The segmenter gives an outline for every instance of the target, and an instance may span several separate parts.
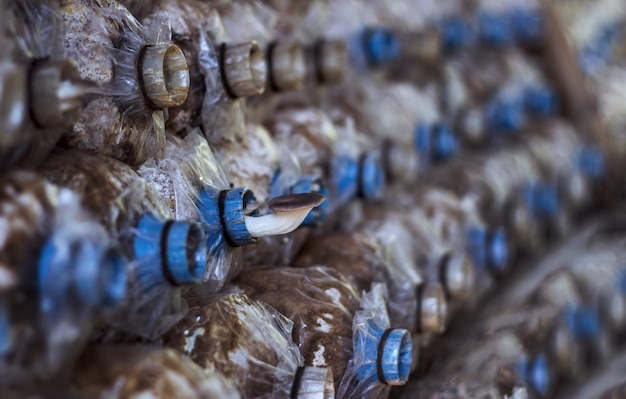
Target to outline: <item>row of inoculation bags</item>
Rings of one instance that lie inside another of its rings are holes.
[[[6,43],[3,64],[4,83],[18,86],[1,93],[10,109],[2,123],[6,166],[23,165],[38,170],[6,172],[2,177],[0,216],[6,225],[2,247],[0,303],[1,376],[15,395],[47,383],[64,398],[68,384],[76,395],[128,397],[150,391],[159,396],[257,397],[385,396],[390,386],[405,383],[420,346],[444,328],[451,305],[478,298],[507,267],[517,251],[536,251],[538,234],[554,235],[567,231],[569,217],[589,205],[594,186],[602,174],[602,157],[565,122],[548,116],[553,112],[553,96],[539,80],[517,80],[514,71],[525,59],[513,46],[498,60],[518,59],[519,64],[502,64],[493,86],[473,88],[459,78],[476,60],[451,57],[447,75],[433,87],[404,83],[384,84],[378,74],[361,75],[360,56],[373,66],[394,59],[394,35],[386,29],[366,30],[351,11],[385,15],[376,1],[364,7],[351,3],[319,2],[307,12],[236,1],[229,4],[179,0],[128,4],[133,13],[114,1],[7,2]],[[385,176],[412,183],[425,165],[449,158],[457,144],[449,127],[465,126],[463,141],[481,143],[481,132],[521,130],[529,132],[510,150],[463,159],[410,187],[400,184],[385,190]],[[274,58],[299,50],[274,43],[293,33],[304,46],[305,77],[292,77],[301,68],[289,61],[286,68]],[[276,21],[323,21],[316,11],[334,19],[327,24],[282,26]],[[348,72],[345,87],[317,86],[307,80],[333,82]],[[318,43],[325,26],[339,30]],[[540,107],[535,107],[531,87],[539,87]],[[283,92],[308,84],[311,89],[290,95]],[[341,60],[345,51],[353,62],[350,70]],[[527,116],[543,116],[541,121],[521,123]],[[364,19],[369,25],[387,24],[384,20]],[[83,352],[87,341],[98,344]],[[245,102],[266,89],[268,94]]]
[[[321,105],[336,120],[354,119],[362,147],[378,146],[381,140],[391,141],[392,160],[403,159],[423,167],[448,158],[457,151],[458,140],[473,146],[496,134],[521,130],[528,118],[553,114],[558,110],[557,96],[543,76],[541,62],[521,53],[517,44],[533,37],[539,42],[540,34],[515,30],[507,40],[489,40],[489,28],[524,16],[541,19],[533,5],[509,14],[499,10],[463,11],[451,5],[437,10],[424,10],[424,16],[413,21],[402,13],[410,4],[385,5],[380,2],[319,2],[297,6],[241,1],[211,3],[188,0],[171,0],[146,3],[127,2],[133,13],[114,0],[42,1],[27,3],[8,0],[3,12],[6,18],[0,79],[7,89],[2,98],[2,141],[3,166],[38,164],[58,142],[64,148],[97,151],[133,165],[164,156],[167,135],[185,136],[192,127],[202,126],[206,137],[226,159],[246,140],[252,125],[265,122],[275,111],[291,104]],[[436,71],[422,68],[420,45],[424,31],[435,34]],[[368,68],[382,67],[377,74],[364,74]],[[382,79],[398,80],[387,86]]]
[[[625,247],[623,216],[614,214],[590,225],[572,240],[566,242],[551,252],[513,285],[488,302],[484,311],[475,315],[477,322],[432,351],[428,369],[421,382],[399,397],[452,398],[461,393],[464,398],[498,397],[515,393],[515,387],[523,384],[528,387],[529,397],[537,398],[558,397],[569,392],[614,357],[619,349],[623,347],[626,328],[626,270],[623,263]]]
[[[459,160],[440,169],[437,183],[424,182],[413,187],[391,186],[381,203],[353,201],[330,213],[328,223],[316,229],[303,227],[290,234],[324,198],[314,193],[290,194],[274,197],[266,205],[271,212],[258,212],[251,190],[230,186],[208,144],[197,131],[183,139],[169,138],[165,159],[148,162],[136,170],[105,155],[58,149],[44,161],[38,172],[16,171],[3,175],[0,202],[6,231],[2,247],[2,365],[4,380],[14,383],[53,378],[69,373],[85,342],[165,344],[187,354],[202,367],[225,375],[244,397],[271,389],[293,389],[293,379],[302,365],[331,368],[335,384],[326,384],[327,378],[314,373],[324,390],[333,387],[344,397],[357,392],[386,390],[387,385],[405,382],[420,345],[428,343],[430,335],[442,332],[453,308],[476,301],[511,265],[518,252],[535,252],[543,239],[567,233],[572,216],[589,205],[602,171],[601,158],[586,162],[579,161],[581,143],[569,125],[556,119],[544,125],[547,136],[530,135],[516,146],[490,155]],[[261,374],[280,371],[287,376],[278,385],[257,386],[264,377],[249,377],[243,372],[262,360]],[[266,315],[266,322],[251,322],[238,306]],[[281,331],[282,344],[273,342],[263,331],[267,327]],[[541,157],[557,144],[565,153]],[[382,360],[391,362],[391,377],[385,377]],[[285,348],[291,348],[289,366],[283,370]],[[390,345],[391,358],[386,360],[381,341]],[[260,353],[247,355],[254,348]]]

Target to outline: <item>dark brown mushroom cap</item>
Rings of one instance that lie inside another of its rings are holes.
[[[268,202],[269,209],[276,212],[286,212],[309,208],[314,208],[320,205],[326,200],[325,196],[318,193],[302,193],[298,194],[288,194],[279,196],[272,199]]]

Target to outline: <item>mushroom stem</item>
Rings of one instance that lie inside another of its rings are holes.
[[[258,217],[248,216],[244,218],[245,224],[251,236],[257,238],[267,236],[277,235],[290,233],[300,226],[308,214],[314,207],[299,209],[291,211],[273,213]]]
[[[300,194],[289,194],[276,197],[269,201],[268,206],[274,213],[262,216],[253,217],[251,216],[244,216],[244,222],[249,234],[255,238],[266,236],[285,234],[292,232],[300,226],[310,211],[321,204],[326,199],[323,195],[315,193],[304,193]]]

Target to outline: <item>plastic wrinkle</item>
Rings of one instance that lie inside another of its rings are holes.
[[[3,10],[5,21],[4,28],[8,31],[1,44],[5,49],[2,54],[2,61],[7,63],[5,73],[0,75],[0,79],[6,80],[2,85],[15,91],[15,98],[8,97],[5,101],[21,102],[22,111],[19,115],[19,121],[10,121],[17,130],[14,135],[5,125],[0,144],[1,164],[5,167],[20,165],[36,166],[50,153],[63,134],[63,128],[51,128],[43,129],[37,126],[30,115],[30,110],[28,87],[28,72],[37,60],[46,59],[57,61],[65,59],[65,49],[63,45],[64,34],[60,10],[54,2],[45,1],[36,3],[15,1],[4,5]],[[11,72],[13,68],[25,71],[17,75]],[[15,82],[16,79],[24,79],[24,82]],[[11,86],[11,84],[18,85],[19,89]],[[2,107],[8,107],[7,103]]]
[[[323,237],[309,239],[292,265],[296,267],[308,267],[321,264],[329,266],[340,272],[349,279],[359,291],[365,291],[369,289],[372,282],[386,284],[391,294],[386,304],[394,327],[409,329],[413,332],[417,327],[417,287],[422,281],[412,257],[412,243],[402,225],[391,222],[386,226],[381,226],[382,222],[377,223],[367,220],[356,229],[361,233],[340,233],[328,234]],[[404,237],[406,246],[399,245]]]
[[[151,338],[157,337],[179,320],[187,310],[187,304],[181,297],[182,289],[171,285],[164,277],[162,266],[162,254],[158,245],[153,246],[151,250],[137,258],[133,246],[136,239],[141,238],[144,233],[137,228],[140,220],[145,214],[149,214],[157,221],[162,223],[173,217],[165,200],[136,172],[128,166],[116,160],[100,154],[92,154],[75,151],[61,151],[48,158],[42,168],[42,173],[51,181],[61,186],[70,188],[80,194],[82,205],[91,212],[106,229],[109,235],[121,243],[124,254],[129,261],[129,295],[120,310],[106,319],[108,324],[123,332]],[[155,237],[142,237],[154,241]],[[104,330],[105,339],[108,332]]]
[[[288,397],[297,368],[304,365],[304,360],[292,338],[293,323],[270,306],[260,301],[256,301],[243,294],[225,294],[211,300],[200,307],[192,309],[187,317],[165,336],[166,345],[183,352],[202,368],[215,369],[232,382],[239,392],[242,398],[263,398]]]
[[[353,321],[353,343],[354,353],[343,376],[336,397],[343,398],[384,398],[389,396],[390,386],[382,383],[377,371],[378,353],[369,351],[368,341],[375,341],[379,338],[370,335],[377,331],[384,331],[390,328],[390,324],[385,304],[388,290],[384,284],[373,284],[370,290],[363,295],[359,309],[355,314]],[[404,364],[406,374],[410,368],[412,355],[409,343],[407,353],[400,353],[400,358],[406,361],[408,356],[408,365]]]
[[[336,390],[349,360],[352,356],[352,319],[360,301],[360,297],[358,291],[347,278],[330,267],[315,266],[299,269],[284,267],[261,268],[253,270],[244,270],[226,290],[233,292],[243,292],[255,299],[269,304],[294,322],[293,339],[300,349],[307,366],[330,368],[335,379]]]
[[[137,165],[152,157],[162,157],[165,144],[165,114],[163,110],[155,110],[150,107],[142,90],[139,74],[137,70],[138,60],[146,46],[170,43],[171,37],[171,30],[168,13],[155,14],[147,27],[141,24],[122,6],[113,2],[105,4],[95,12],[82,5],[79,0],[73,0],[76,4],[66,6],[64,20],[71,33],[68,40],[82,42],[83,52],[69,55],[78,64],[81,74],[97,81],[101,85],[93,90],[96,95],[87,105],[80,120],[76,123],[71,133],[66,133],[61,143],[67,147],[91,151],[96,150],[128,163]],[[91,62],[106,66],[103,70],[93,69],[93,65],[87,64],[81,58],[84,53],[93,54]]]
[[[241,251],[228,245],[225,238],[217,204],[219,193],[223,190],[230,190],[231,186],[222,167],[210,146],[198,130],[191,132],[183,139],[170,135],[167,141],[164,159],[152,159],[141,166],[138,170],[148,183],[166,199],[176,219],[194,220],[200,222],[206,234],[208,250],[206,269],[202,287],[196,287],[190,296],[203,295],[216,292],[227,282],[238,273],[241,266]]]
[[[184,395],[201,399],[223,398],[228,399],[240,399],[240,395],[229,381],[216,370],[203,370],[187,357],[172,349],[166,349],[148,346],[112,345],[99,345],[88,349],[82,356],[71,385],[84,396],[129,399],[135,397],[148,396],[153,398],[164,399],[173,395]]]
[[[0,299],[9,313],[4,315],[10,325],[10,335],[0,356],[1,380],[29,384],[37,380],[48,379],[63,375],[73,364],[85,344],[94,322],[116,303],[124,293],[124,271],[119,269],[118,257],[106,232],[81,209],[79,199],[73,192],[53,185],[31,172],[13,172],[4,176],[0,198],[2,205],[0,224],[5,226],[5,233],[0,238],[1,256],[0,263],[9,267],[15,278],[15,285],[5,287]]]

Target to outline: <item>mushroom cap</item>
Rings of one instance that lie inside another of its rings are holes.
[[[317,207],[326,200],[325,196],[318,193],[302,193],[298,194],[288,194],[275,197],[268,202],[269,209],[276,212],[287,212],[297,210]]]

